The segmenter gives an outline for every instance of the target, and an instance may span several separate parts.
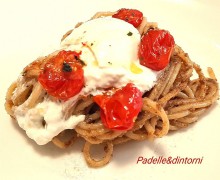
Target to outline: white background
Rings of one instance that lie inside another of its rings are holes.
[[[51,52],[59,46],[60,39],[65,32],[73,28],[77,22],[88,20],[96,11],[114,11],[123,7],[130,8],[135,8],[141,10],[149,21],[154,21],[159,23],[159,27],[169,30],[174,37],[176,42],[189,54],[192,60],[199,64],[205,70],[207,66],[212,66],[217,75],[217,77],[220,81],[220,38],[219,34],[220,30],[220,13],[219,9],[220,5],[220,1],[216,0],[156,0],[152,1],[142,0],[81,0],[77,1],[73,0],[39,0],[35,1],[21,0],[0,0],[0,179],[8,180],[19,179],[51,179],[55,180],[78,179],[132,179],[136,178],[140,180],[145,179],[211,179],[215,180],[220,179],[219,166],[220,158],[219,154],[220,150],[220,125],[219,121],[220,117],[220,107],[219,102],[212,107],[197,123],[184,130],[170,134],[167,136],[152,142],[132,142],[115,147],[113,158],[109,165],[98,169],[92,169],[87,167],[82,156],[81,151],[82,143],[80,142],[74,146],[66,150],[61,150],[50,144],[43,146],[38,146],[31,140],[27,138],[24,131],[20,129],[16,123],[11,120],[4,110],[4,101],[7,88],[18,76],[24,67],[39,56]],[[166,157],[170,156],[175,157],[177,156],[194,158],[199,157],[203,157],[202,164],[179,165],[135,164],[139,156],[149,158],[162,156]]]

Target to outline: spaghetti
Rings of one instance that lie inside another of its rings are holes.
[[[165,136],[170,131],[184,128],[197,121],[198,119],[219,97],[217,80],[211,68],[209,68],[210,78],[205,77],[200,67],[192,61],[186,53],[176,44],[170,62],[158,79],[156,85],[149,91],[143,94],[143,106],[141,111],[136,118],[133,128],[127,131],[116,131],[106,128],[103,124],[100,118],[100,110],[95,102],[93,101],[92,96],[83,97],[79,97],[76,104],[68,106],[65,111],[65,116],[68,117],[81,114],[85,115],[85,120],[77,125],[72,131],[73,136],[66,141],[62,140],[61,136],[66,135],[64,131],[52,139],[52,143],[61,148],[67,148],[79,137],[83,138],[85,142],[83,149],[83,154],[88,165],[92,167],[98,167],[103,166],[111,160],[113,153],[113,149],[115,145],[124,143],[131,140],[141,141]],[[37,80],[41,69],[50,58],[57,54],[57,51],[48,56],[40,58],[35,61],[24,69],[22,73],[22,78],[20,78],[9,87],[6,97],[5,107],[8,114],[15,118],[14,112],[14,108],[22,105],[28,109],[35,107],[37,103],[41,102],[44,96],[49,96]],[[142,36],[151,29],[158,29],[157,23],[148,22],[144,17],[138,30]],[[101,144],[105,145],[104,149],[105,153],[104,157],[97,159],[93,158],[91,152],[92,146]],[[107,16],[112,16],[116,12],[99,12],[92,17],[92,19]],[[198,78],[191,80],[193,70],[198,74]],[[72,31],[68,31],[63,37],[62,40],[66,38]],[[80,26],[81,23],[76,26]]]

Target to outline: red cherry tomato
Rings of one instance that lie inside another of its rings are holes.
[[[117,18],[125,21],[131,24],[135,27],[137,28],[141,23],[143,19],[143,13],[135,9],[127,9],[123,8],[119,10],[118,9],[117,13],[112,16],[113,18]]]
[[[80,92],[83,87],[84,83],[84,72],[82,68],[82,64],[77,60],[79,57],[80,53],[75,52],[71,51],[61,51],[55,56],[50,59],[45,65],[38,78],[38,80],[46,91],[50,94],[50,95],[62,100],[66,100],[72,97]]]
[[[175,43],[173,37],[168,31],[164,30],[151,30],[143,36],[140,43],[138,55],[139,55],[140,64],[154,70],[158,71],[164,69],[168,64],[169,63],[171,54],[174,48]]]
[[[142,101],[142,94],[140,90],[133,85],[133,84],[129,83],[124,87],[123,88],[116,91],[112,96],[106,95],[98,95],[93,98],[96,103],[100,106],[101,118],[102,121],[105,127],[106,127],[113,130],[128,130],[132,128],[134,124],[134,119],[138,114],[141,110],[143,102]]]

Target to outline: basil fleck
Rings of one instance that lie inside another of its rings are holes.
[[[133,33],[129,31],[127,34],[128,36],[132,36],[133,34]]]

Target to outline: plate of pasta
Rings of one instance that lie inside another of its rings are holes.
[[[113,179],[132,179],[136,177],[143,179],[149,178],[156,179],[164,177],[177,178],[179,174],[183,174],[182,178],[207,178],[213,173],[217,179],[217,164],[220,159],[215,156],[220,149],[218,137],[219,95],[219,45],[220,41],[218,34],[220,27],[212,22],[218,21],[219,13],[216,7],[218,2],[214,1],[209,5],[201,1],[167,1],[152,2],[144,1],[109,3],[105,4],[97,1],[97,7],[92,8],[92,2],[80,1],[85,9],[80,10],[75,7],[70,11],[72,2],[51,4],[59,13],[48,10],[52,14],[48,16],[47,7],[51,6],[49,1],[43,6],[41,1],[34,6],[28,4],[30,17],[24,13],[19,15],[22,24],[5,30],[3,40],[3,53],[0,59],[5,59],[1,72],[2,85],[1,102],[1,112],[4,118],[1,123],[3,127],[1,139],[3,150],[0,167],[3,171],[0,176],[6,179],[22,179],[32,176],[37,179],[43,178],[64,179],[98,179],[102,177]],[[10,1],[4,4],[7,10],[10,6]],[[30,11],[38,8],[42,11],[41,15],[36,11]],[[204,16],[203,10],[213,12]],[[4,23],[10,21],[15,15],[11,15]],[[205,20],[211,24],[204,28]],[[197,11],[191,10],[197,6]],[[203,14],[203,20],[199,17]],[[68,20],[72,16],[74,20]],[[65,9],[66,14],[61,11]]]

